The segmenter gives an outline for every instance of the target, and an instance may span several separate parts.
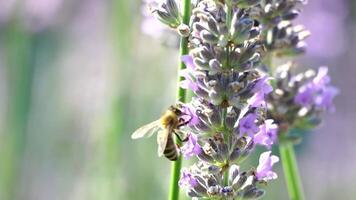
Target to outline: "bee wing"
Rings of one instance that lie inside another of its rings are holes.
[[[169,129],[166,129],[159,131],[157,137],[158,151],[158,155],[160,158],[163,154],[166,147],[169,133]]]
[[[147,137],[151,137],[159,128],[160,130],[160,120],[155,120],[157,121],[152,122],[141,127],[134,132],[131,136],[132,139],[137,139],[141,138],[145,136]]]

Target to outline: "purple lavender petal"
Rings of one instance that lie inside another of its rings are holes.
[[[195,108],[191,105],[189,104],[185,104],[182,108],[182,110],[185,116],[187,116],[186,122],[187,121],[189,121],[188,125],[193,126],[194,126],[200,123],[200,120],[196,113],[196,112]]]
[[[191,188],[197,185],[198,183],[197,181],[191,173],[186,169],[182,169],[181,172],[181,177],[178,183],[180,187],[186,187]]]
[[[180,82],[180,87],[184,88],[185,89],[190,89],[194,92],[196,92],[199,88],[198,84],[194,81],[190,74],[189,70],[187,69],[185,69],[180,71],[180,76],[184,77],[186,79]]]
[[[183,55],[182,57],[181,55],[181,60],[190,71],[194,71],[196,67],[193,60],[193,57],[189,55]]]
[[[330,77],[328,75],[328,68],[326,67],[320,67],[318,70],[318,72],[316,76],[315,76],[313,80],[313,84],[315,88],[316,89],[320,89],[326,86],[330,81]]]
[[[241,136],[245,134],[250,135],[248,136],[253,137],[255,133],[259,131],[259,129],[255,122],[257,118],[257,115],[254,113],[249,113],[249,114],[239,120],[239,126],[240,134]]]
[[[265,99],[265,95],[263,91],[259,91],[253,95],[248,101],[248,105],[255,108],[259,107],[266,108],[267,105]]]
[[[268,152],[265,152],[260,155],[259,164],[256,170],[256,178],[259,180],[263,180],[267,181],[275,179],[278,177],[276,173],[272,171],[272,169],[273,165],[279,161],[279,159],[278,157],[273,155],[271,157],[271,151],[266,151]]]
[[[261,78],[257,80],[257,81],[253,89],[252,90],[253,93],[259,92],[260,91],[264,93],[262,94],[268,94],[273,91],[273,87],[267,82],[271,79],[269,78],[271,77],[265,76]]]
[[[295,103],[305,107],[308,107],[312,105],[314,100],[315,89],[313,85],[312,84],[308,84],[308,85],[301,87],[298,92],[294,99]]]
[[[197,141],[198,139],[196,135],[194,134],[189,134],[188,139],[188,141],[181,147],[181,151],[184,157],[185,158],[189,158],[196,155],[201,153],[202,152],[202,148],[201,147],[198,143]]]
[[[322,90],[321,94],[316,97],[315,102],[317,108],[326,110],[330,112],[334,112],[335,110],[335,108],[333,104],[333,100],[335,96],[339,94],[339,90],[336,88],[332,86],[328,86],[330,87],[326,87]]]
[[[263,145],[270,149],[271,147],[277,139],[277,135],[278,127],[276,124],[274,124],[272,119],[269,119],[265,121],[265,124],[260,125],[260,131],[256,134],[254,138],[254,142],[257,144]]]

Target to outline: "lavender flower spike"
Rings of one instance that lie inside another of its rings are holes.
[[[314,107],[318,110],[322,110],[333,111],[334,109],[333,102],[333,98],[340,92],[336,88],[330,85],[330,78],[327,73],[328,73],[328,69],[325,67],[320,67],[316,76],[311,80],[310,80],[299,88],[298,92],[294,99],[295,103],[302,106],[309,108]]]
[[[272,171],[272,169],[273,165],[279,161],[279,159],[278,157],[273,155],[271,157],[271,151],[266,151],[268,152],[265,152],[260,155],[259,164],[256,170],[256,177],[258,180],[262,180],[267,181],[275,179],[278,177],[276,173]]]

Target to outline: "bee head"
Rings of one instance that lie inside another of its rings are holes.
[[[170,106],[168,109],[174,113],[179,116],[182,115],[183,112],[182,111],[180,108],[182,106],[180,106],[177,104],[178,105]]]

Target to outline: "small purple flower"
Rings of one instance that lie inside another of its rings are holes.
[[[195,187],[198,183],[197,181],[192,174],[188,170],[183,168],[181,171],[181,177],[178,183],[180,187],[186,187],[190,188]]]
[[[256,177],[258,180],[262,180],[267,181],[275,179],[278,177],[276,173],[272,171],[272,169],[273,165],[279,161],[279,159],[277,156],[273,155],[271,157],[271,151],[268,151],[261,154],[259,160],[259,164],[256,170]]]
[[[253,137],[255,133],[259,131],[259,129],[255,122],[257,118],[257,115],[254,113],[249,113],[249,114],[239,120],[239,126],[240,134],[241,136],[245,134],[250,135],[248,136]]]
[[[193,61],[193,57],[189,55],[183,55],[182,57],[181,55],[181,60],[185,65],[189,70],[190,68],[190,71],[194,71],[196,67]]]
[[[191,133],[188,137],[188,141],[181,147],[181,151],[184,157],[185,158],[189,158],[193,156],[201,153],[202,152],[202,148],[201,147],[198,143],[197,141],[198,139],[196,135]]]
[[[295,103],[305,107],[308,107],[312,105],[314,101],[315,88],[314,87],[312,84],[307,84],[309,85],[302,86],[299,90],[297,94],[294,99]]]
[[[327,75],[328,71],[327,67],[320,67],[317,74],[311,81],[300,87],[298,92],[294,99],[295,103],[305,107],[309,107],[314,106],[318,109],[327,110],[331,112],[335,109],[333,105],[333,98],[340,92],[334,87],[329,85],[330,81],[330,77]]]
[[[274,124],[272,119],[269,119],[264,122],[266,123],[259,126],[260,130],[255,136],[254,138],[254,142],[257,144],[263,145],[270,149],[274,142],[276,141],[277,137],[278,126],[275,124]]]
[[[252,107],[261,107],[265,108],[267,105],[265,101],[265,96],[271,92],[273,91],[273,89],[271,85],[267,82],[271,79],[267,76],[266,76],[257,80],[251,92],[255,94],[248,100],[248,105],[250,105]]]
[[[318,70],[318,72],[316,76],[314,77],[313,81],[313,85],[315,89],[320,89],[326,86],[330,81],[330,77],[328,75],[328,68],[326,67],[320,67]]]
[[[256,108],[260,107],[264,108],[268,107],[267,106],[265,99],[265,94],[261,91],[259,91],[253,95],[247,102],[249,106]]]
[[[185,69],[180,71],[180,76],[184,77],[185,79],[180,82],[180,87],[181,87],[185,89],[190,89],[194,92],[198,90],[199,88],[198,84],[194,81],[189,71],[187,70],[189,69]]]
[[[265,76],[261,78],[257,80],[257,81],[253,89],[252,90],[253,93],[260,92],[262,92],[264,94],[268,94],[273,91],[273,87],[267,82],[271,79],[269,78],[271,77]]]
[[[180,87],[184,88],[185,89],[190,89],[195,92],[199,89],[199,87],[192,76],[196,67],[195,66],[194,62],[193,64],[193,60],[192,56],[188,55],[181,56],[182,63],[183,61],[187,68],[183,70],[180,71],[180,76],[184,77],[186,79],[180,82]]]
[[[338,95],[339,91],[338,89],[332,86],[328,86],[330,87],[325,87],[320,94],[320,95],[317,96],[315,100],[315,104],[318,109],[322,109],[326,110],[330,112],[334,112],[335,110],[335,108],[333,104],[333,100],[336,95]]]
[[[196,115],[196,111],[195,109],[192,105],[188,104],[184,104],[184,106],[182,108],[183,113],[184,113],[183,117],[185,121],[189,121],[188,125],[192,125],[191,126],[197,125],[200,121],[200,120],[197,114]]]

